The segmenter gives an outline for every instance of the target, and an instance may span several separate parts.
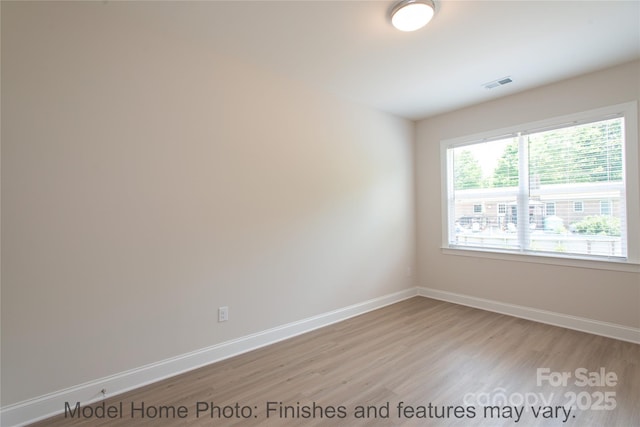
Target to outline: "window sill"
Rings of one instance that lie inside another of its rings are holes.
[[[509,252],[503,252],[495,250],[468,248],[458,248],[442,247],[441,252],[446,255],[462,256],[482,258],[531,263],[563,266],[570,267],[625,272],[640,273],[640,264],[625,261],[589,259],[556,257],[547,255],[538,255],[529,253],[525,254],[521,254]]]

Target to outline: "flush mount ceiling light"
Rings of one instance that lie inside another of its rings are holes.
[[[399,30],[407,32],[417,30],[423,27],[433,18],[435,11],[435,5],[433,1],[429,0],[401,0],[392,7],[390,14],[392,25]]]

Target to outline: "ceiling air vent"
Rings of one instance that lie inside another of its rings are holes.
[[[487,89],[492,89],[496,87],[504,85],[512,82],[511,78],[509,76],[496,80],[483,84],[483,86]]]

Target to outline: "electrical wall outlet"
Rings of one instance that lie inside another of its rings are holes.
[[[224,322],[229,320],[229,310],[227,306],[223,306],[218,308],[218,322]]]

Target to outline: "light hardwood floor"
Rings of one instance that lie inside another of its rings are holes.
[[[633,344],[426,298],[416,297],[387,307],[106,400],[104,405],[114,405],[122,419],[71,419],[61,416],[33,424],[37,426],[255,426],[366,426],[426,425],[443,426],[640,426],[640,345]],[[537,386],[537,368],[548,368],[553,379],[565,372],[570,373],[566,386],[555,386],[546,381]],[[617,375],[616,385],[581,385],[581,367],[594,382],[603,369],[606,376]],[[152,416],[157,408],[166,418],[142,418],[138,410],[131,419],[132,404],[135,409],[145,405]],[[575,395],[579,409],[573,409],[566,420],[562,409]],[[230,418],[211,417],[210,409],[225,408]],[[371,407],[367,418],[356,418],[358,406]],[[552,415],[545,408],[535,417],[532,407],[553,407]],[[292,406],[298,413],[279,413],[286,406]],[[233,407],[245,407],[246,420]],[[496,408],[486,410],[489,401],[494,401]]]

